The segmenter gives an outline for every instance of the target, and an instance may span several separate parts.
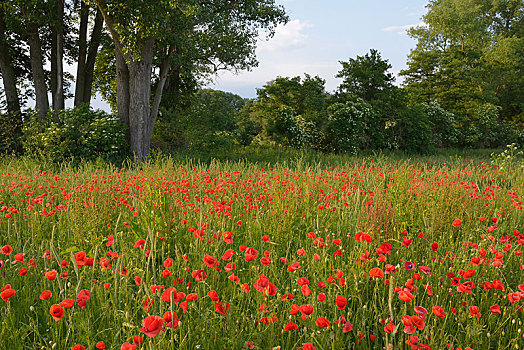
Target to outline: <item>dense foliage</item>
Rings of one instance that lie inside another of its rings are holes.
[[[61,111],[56,120],[49,118],[44,124],[38,120],[36,113],[29,116],[30,120],[23,125],[23,148],[26,153],[41,155],[50,160],[56,162],[67,160],[74,160],[78,163],[81,159],[87,161],[99,158],[108,161],[122,161],[128,153],[125,137],[125,130],[115,116],[107,114],[101,111],[95,111],[85,106],[80,108]]]

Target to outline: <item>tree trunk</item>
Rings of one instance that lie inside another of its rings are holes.
[[[65,105],[64,96],[64,91],[63,80],[64,76],[63,67],[63,55],[64,47],[63,49],[64,27],[64,4],[63,0],[58,0],[57,7],[58,21],[58,25],[56,28],[56,43],[57,47],[56,56],[56,89],[55,100],[53,101],[54,111],[57,112],[64,109]]]
[[[121,51],[117,48],[115,48],[116,65],[117,85],[117,100],[118,116],[119,120],[129,128],[129,102],[130,98],[129,83],[129,71],[125,60]]]
[[[128,63],[129,73],[129,119],[130,141],[130,149],[137,160],[144,160],[148,158],[150,153],[150,131],[153,127],[150,111],[151,85],[152,66],[154,38],[147,38],[141,44],[142,48],[139,62],[134,60]]]
[[[10,56],[9,47],[6,41],[6,28],[3,16],[5,16],[1,7],[0,8],[0,70],[5,91],[8,113],[22,117],[19,114],[20,110],[20,106],[13,63]]]
[[[49,80],[51,95],[51,101],[50,101],[52,109],[55,110],[54,105],[56,97],[57,79],[57,36],[55,27],[51,27],[51,42],[50,63],[51,67],[50,74],[50,82]]]
[[[86,64],[87,46],[87,32],[89,17],[89,6],[83,1],[81,1],[80,18],[79,35],[78,44],[79,52],[77,62],[77,69],[76,82],[75,93],[74,106],[77,107],[81,105],[84,101],[84,91],[86,76],[86,72],[85,68]]]
[[[33,81],[36,97],[36,108],[38,112],[38,116],[41,121],[45,120],[49,109],[49,103],[47,93],[47,89],[43,65],[43,60],[41,47],[41,43],[38,31],[38,26],[33,23],[28,23],[28,43],[30,47],[30,58]]]
[[[151,126],[148,134],[150,139],[153,132],[153,128],[157,118],[160,104],[161,103],[162,95],[166,81],[168,76],[170,65],[170,60],[173,50],[170,46],[167,55],[163,58],[162,64],[160,68],[159,79],[156,90],[152,108],[151,111]]]
[[[89,49],[85,66],[85,82],[83,92],[83,102],[89,105],[91,100],[92,90],[93,81],[96,58],[98,51],[102,34],[103,24],[103,18],[101,12],[97,10],[95,21],[93,29],[91,36],[91,40],[89,45]]]

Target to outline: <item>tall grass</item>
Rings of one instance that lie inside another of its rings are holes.
[[[318,349],[343,349],[410,348],[415,338],[406,332],[402,317],[416,315],[414,306],[425,307],[424,327],[415,331],[419,343],[428,344],[433,348],[510,348],[522,343],[522,301],[514,300],[523,297],[521,248],[524,218],[520,193],[524,185],[523,172],[504,172],[483,161],[483,153],[474,157],[442,155],[412,158],[397,155],[373,154],[350,157],[281,150],[277,154],[261,149],[232,154],[233,159],[155,156],[150,162],[120,166],[88,163],[75,167],[26,158],[0,160],[1,246],[11,246],[14,252],[1,255],[0,288],[9,284],[17,293],[6,301],[0,299],[0,349],[71,348],[78,343],[92,350],[102,340],[107,348],[120,349],[125,342],[133,343],[133,335],[145,338],[138,348],[159,349],[238,349],[246,347],[294,349],[310,342]],[[140,331],[144,318],[174,310],[180,321],[176,329],[166,328],[152,339]],[[50,306],[76,296],[85,288],[92,293],[85,309],[76,304],[57,322],[50,315]],[[184,293],[176,303],[161,300],[162,293],[171,286]],[[314,312],[304,319],[291,313],[292,305],[313,305]],[[219,313],[207,292],[216,291],[221,302],[231,305],[226,315]],[[274,296],[257,290],[262,274],[277,288]],[[259,252],[254,260],[247,262],[243,244]],[[79,251],[93,259],[93,266],[80,266],[85,262],[77,259]],[[43,273],[54,270],[69,277],[48,280]],[[371,268],[392,271],[383,278],[370,276]],[[443,320],[432,313],[432,306],[441,306],[447,314]],[[217,257],[218,267],[205,266],[204,256]],[[339,311],[335,302],[338,295],[347,299],[347,306]],[[410,303],[399,299],[402,291],[409,291],[415,297]],[[474,288],[460,292],[456,283],[473,282]],[[308,279],[311,295],[298,283],[300,276]],[[315,321],[321,316],[330,321],[330,327],[319,327]],[[229,262],[221,258],[228,248],[236,251]],[[495,279],[501,281],[505,290],[488,288]],[[468,307],[478,305],[481,315],[477,320]],[[499,303],[502,315],[493,314],[489,307]],[[53,294],[47,301],[38,298],[45,289]],[[283,328],[292,321],[299,329],[284,332]],[[391,252],[377,250],[383,243],[391,243]],[[359,231],[370,235],[370,242],[359,239]],[[193,272],[204,270],[208,277],[202,280]],[[145,240],[143,249],[133,247],[139,239]],[[194,292],[199,298],[188,302],[185,297]],[[232,261],[237,268],[229,272],[224,269]],[[352,331],[343,332],[344,323],[351,323]],[[14,262],[18,253],[24,253],[23,262]],[[425,274],[418,266],[429,266],[430,274]],[[412,262],[416,269],[407,270],[404,263]],[[463,277],[467,270],[476,270],[472,277]],[[262,264],[262,257],[271,258],[271,264]],[[386,332],[387,323],[392,323],[394,332]],[[151,309],[143,306],[148,299],[152,300]],[[22,268],[29,268],[24,276],[18,276]],[[34,268],[27,262],[35,258]],[[451,224],[460,218],[460,226]],[[172,267],[164,261],[173,259]]]

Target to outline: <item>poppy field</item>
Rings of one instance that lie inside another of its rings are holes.
[[[486,162],[455,158],[446,161],[428,159],[396,160],[381,158],[355,158],[334,164],[277,163],[265,166],[256,163],[216,161],[206,164],[163,159],[126,168],[83,166],[73,168],[66,165],[51,171],[36,163],[2,160],[0,167],[0,349],[451,349],[517,349],[523,347],[524,283],[524,217],[522,195],[524,172],[518,168],[502,170]]]

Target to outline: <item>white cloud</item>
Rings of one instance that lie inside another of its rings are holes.
[[[407,30],[408,30],[415,27],[421,26],[425,26],[425,24],[424,22],[420,22],[416,24],[410,24],[397,26],[393,26],[382,28],[381,31],[386,32],[395,32],[398,34],[402,34],[400,35],[406,34]]]
[[[274,37],[268,40],[261,40],[258,45],[257,52],[272,51],[276,51],[282,49],[298,48],[304,45],[308,38],[308,36],[303,33],[304,29],[314,27],[310,24],[296,19],[289,22],[284,26],[277,27]]]

